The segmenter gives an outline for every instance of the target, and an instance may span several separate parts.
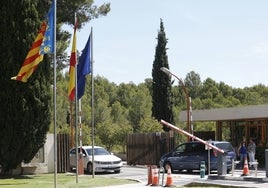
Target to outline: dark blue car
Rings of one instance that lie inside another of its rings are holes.
[[[199,170],[200,168],[201,161],[205,161],[206,169],[207,172],[208,170],[208,153],[210,153],[210,171],[217,170],[218,166],[217,165],[217,151],[213,149],[208,150],[208,148],[203,143],[195,141],[190,141],[192,142],[187,142],[179,145],[172,151],[162,156],[160,160],[160,164],[165,168],[166,172],[168,168],[171,168],[171,171],[179,170],[178,171],[186,170],[190,172],[194,170]],[[236,160],[236,153],[231,143],[223,141],[209,141],[209,143],[223,150],[224,150],[226,156],[227,170],[228,174],[231,170],[232,166],[232,160]]]

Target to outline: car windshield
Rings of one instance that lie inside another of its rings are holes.
[[[217,147],[223,149],[225,151],[232,151],[233,149],[231,145],[227,143],[219,143],[215,144],[216,146]]]
[[[102,148],[94,148],[94,155],[110,155],[110,154],[106,149]],[[88,154],[88,155],[92,155],[92,148],[87,149],[86,150]]]

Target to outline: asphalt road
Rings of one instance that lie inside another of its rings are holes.
[[[176,187],[181,187],[192,183],[207,184],[211,184],[228,186],[245,187],[268,188],[268,178],[266,177],[266,173],[263,169],[255,171],[250,169],[249,175],[243,176],[243,170],[235,170],[231,173],[224,175],[219,176],[216,171],[211,173],[211,174],[201,178],[199,171],[191,173],[184,172],[176,173],[176,172],[172,174],[173,185]],[[147,187],[148,179],[147,166],[132,166],[124,165],[121,171],[122,172],[118,174],[110,173],[101,173],[96,176],[102,176],[127,179],[132,179],[137,181],[137,183],[119,186],[114,186],[115,187]],[[158,178],[159,180],[159,187],[165,186],[167,177],[167,174],[160,173]],[[109,186],[112,188],[113,186]]]

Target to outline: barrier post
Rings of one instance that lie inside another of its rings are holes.
[[[204,178],[205,176],[205,161],[201,161],[200,166],[200,178]]]
[[[160,161],[159,163],[159,167],[160,165],[158,174],[159,176],[159,181],[160,179],[160,173],[162,173],[162,183],[161,184],[163,187],[164,183],[164,178],[165,170],[162,163]]]
[[[226,154],[220,153],[222,152],[217,152],[217,162],[218,170],[217,168],[218,174],[219,175],[226,175],[227,173],[227,167]]]
[[[84,173],[84,164],[83,159],[84,161],[83,156],[83,154],[79,153],[78,156],[78,175],[83,175]]]
[[[234,176],[234,170],[235,164],[234,159],[232,159],[232,176]]]
[[[257,177],[258,166],[258,162],[259,161],[255,160],[255,164],[256,162],[255,167],[255,177]]]
[[[163,187],[164,183],[164,176],[165,172],[163,167],[160,167],[158,172],[159,182],[161,177],[162,181],[161,184]],[[161,176],[161,172],[162,174],[162,179]]]

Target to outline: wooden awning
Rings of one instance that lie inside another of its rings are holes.
[[[250,106],[246,106],[229,108],[223,108],[204,110],[193,110],[192,113],[192,121],[218,121],[237,120],[256,119],[267,118],[268,120],[268,105],[254,105]],[[186,122],[187,120],[187,111],[181,111],[180,116],[180,121],[182,122]]]

